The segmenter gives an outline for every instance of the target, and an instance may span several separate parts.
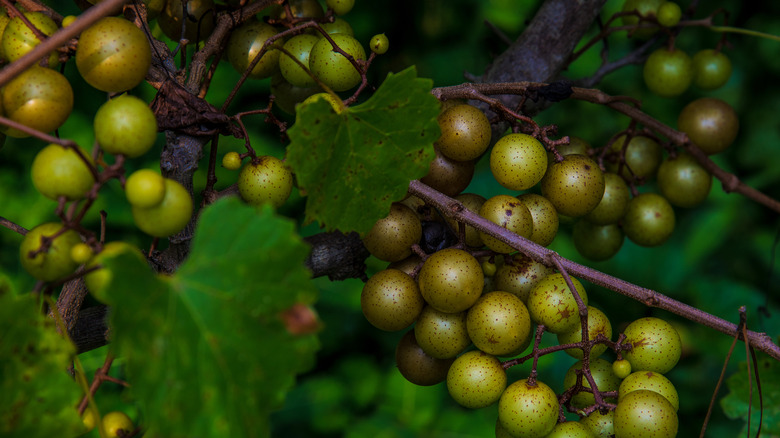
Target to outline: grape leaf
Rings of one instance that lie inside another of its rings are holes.
[[[296,375],[312,365],[318,342],[314,334],[298,334],[285,325],[284,312],[313,302],[316,294],[304,264],[309,249],[295,233],[292,222],[275,215],[269,206],[259,211],[234,198],[221,200],[206,208],[200,216],[189,257],[172,277],[157,276],[130,254],[123,254],[105,263],[114,273],[110,287],[112,308],[111,325],[113,342],[126,360],[126,370],[132,393],[140,402],[149,426],[163,437],[244,437],[267,436],[269,412],[280,406]]]
[[[306,212],[307,221],[317,220],[329,230],[368,232],[375,222],[388,214],[391,202],[401,200],[406,194],[409,182],[425,175],[434,156],[433,143],[440,135],[437,119],[440,106],[436,98],[431,95],[432,80],[417,78],[414,66],[396,74],[389,74],[377,90],[366,102],[346,109],[338,115],[323,98],[298,107],[295,124],[288,132],[291,142],[287,150],[287,162],[295,172],[299,187],[307,193]]]
[[[763,399],[763,422],[760,436],[780,435],[780,365],[775,359],[763,358],[758,360],[758,368]],[[728,417],[734,419],[743,419],[746,423],[748,418],[749,398],[748,370],[745,362],[741,362],[738,371],[726,380],[730,393],[721,399],[721,406]],[[752,396],[751,429],[753,435],[757,431],[759,420],[759,409],[761,405],[754,375],[750,375],[753,387]]]
[[[16,296],[6,282],[0,281],[0,437],[21,437],[53,436],[72,437],[85,430],[75,407],[82,397],[81,389],[66,371],[76,353],[72,343],[57,333],[54,321],[41,313],[39,301],[31,294]]]

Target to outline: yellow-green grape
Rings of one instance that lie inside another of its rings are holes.
[[[504,136],[496,142],[491,152],[490,159],[490,168],[495,179],[503,186],[511,190],[526,190],[537,184],[543,177],[547,169],[547,154],[543,145],[535,138],[529,135],[520,133],[512,133]]]
[[[373,36],[370,41],[369,46],[371,51],[379,55],[383,54],[387,52],[389,48],[389,40],[383,32],[382,34],[378,34]]]
[[[78,264],[84,264],[88,262],[91,258],[93,256],[93,252],[91,247],[85,243],[81,242],[74,245],[71,249],[70,256],[73,261]]]
[[[425,304],[416,282],[407,273],[394,269],[387,269],[378,272],[369,278],[362,289],[361,298],[361,309],[367,320],[374,326],[385,331],[396,331],[401,330],[409,326],[417,319]]]
[[[653,317],[646,317],[634,321],[625,328],[624,333],[626,337],[625,343],[632,345],[632,349],[623,352],[623,357],[630,362],[633,370],[642,371],[651,371],[664,374],[671,370],[679,361],[682,350],[681,339],[676,329],[669,323],[661,319]]]
[[[639,390],[648,390],[656,392],[665,397],[677,412],[679,408],[679,398],[678,393],[673,383],[667,378],[661,374],[650,371],[637,371],[624,378],[619,387],[618,392],[618,404],[622,401],[625,396],[634,391]]]
[[[631,374],[632,370],[630,362],[624,359],[620,359],[613,362],[612,367],[613,365],[613,371],[618,378],[624,379]]]
[[[86,82],[99,90],[109,92],[119,92],[129,90],[143,81],[147,74],[151,63],[151,47],[145,33],[131,22],[121,17],[106,17],[99,20],[81,34],[76,52],[76,65],[79,72]]]
[[[82,416],[82,421],[86,429],[86,432],[93,430],[97,424],[97,417],[93,409],[88,407],[84,412]]]
[[[615,173],[609,172],[604,173],[605,187],[604,194],[601,200],[594,210],[582,217],[589,222],[596,225],[607,225],[617,223],[625,214],[627,210],[631,195],[628,185],[623,178]]]
[[[528,208],[523,202],[516,198],[508,195],[497,195],[485,201],[479,211],[479,215],[502,227],[523,237],[528,238],[532,237],[534,224],[533,217]],[[484,244],[494,251],[501,253],[509,253],[515,251],[511,246],[503,242],[492,236],[480,231],[480,237]]]
[[[590,372],[599,391],[603,392],[614,391],[618,390],[621,380],[614,373],[610,362],[600,358],[595,358],[590,360],[589,365]],[[595,404],[595,398],[593,393],[582,391],[572,395],[571,404],[576,407],[581,408]],[[574,387],[576,384],[578,371],[582,370],[584,364],[582,360],[573,364],[568,370],[564,377],[563,385],[566,389]],[[584,375],[582,377],[582,386],[586,388],[591,388],[590,384]],[[607,398],[608,401],[613,401],[613,398]]]
[[[8,22],[2,35],[2,43],[4,55],[7,61],[12,62],[20,58],[32,50],[41,42],[34,33],[21,18],[15,17]],[[40,12],[24,12],[24,16],[39,30],[46,36],[50,36],[59,29],[56,23],[48,16]],[[47,60],[49,68],[56,68],[59,64],[58,53],[54,51],[49,54]]]
[[[482,266],[483,272],[484,273],[486,277],[493,277],[495,274],[497,270],[496,264],[495,263],[488,260],[486,260],[482,262]]]
[[[354,6],[355,0],[326,0],[326,4],[328,8],[332,9],[336,15],[343,15],[349,12]]]
[[[48,222],[39,225],[28,231],[21,243],[19,253],[21,265],[28,273],[37,279],[47,282],[57,280],[73,272],[78,265],[71,257],[72,246],[82,242],[79,236],[74,230],[68,230],[51,240],[47,250],[41,251],[43,237],[51,238],[63,228],[62,223]]]
[[[63,124],[72,111],[74,98],[70,83],[66,77],[54,70],[37,66],[32,66],[7,83],[4,87],[2,93],[2,108],[6,117],[21,124],[45,133],[53,131]],[[29,134],[9,127],[5,132],[8,136],[20,138],[29,136]]]
[[[524,203],[529,210],[533,219],[533,232],[529,240],[543,246],[549,246],[557,235],[559,224],[559,218],[554,206],[549,200],[540,195],[532,193],[527,193],[517,197],[520,201]]]
[[[78,19],[78,17],[73,15],[67,15],[69,16],[65,16],[62,21],[62,26],[65,27],[69,26],[70,25]]]
[[[321,23],[320,26],[330,35],[342,33],[347,35],[354,36],[354,31],[350,24],[345,20],[339,17],[336,17],[333,23]]]
[[[372,228],[363,239],[366,249],[375,257],[381,260],[391,262],[400,261],[412,254],[411,246],[419,242],[422,236],[422,224],[416,213],[404,204],[393,203],[387,217],[376,222]]]
[[[499,400],[498,407],[498,418],[502,427],[514,437],[540,438],[550,433],[557,423],[559,412],[559,403],[555,392],[546,384],[538,380],[533,384],[529,384],[528,379],[523,379],[514,382],[506,388]]]
[[[418,282],[423,298],[432,306],[441,312],[452,313],[461,312],[469,308],[478,300],[482,293],[484,285],[484,278],[479,261],[466,251],[452,248],[448,248],[436,252],[426,260],[418,275]]]
[[[283,49],[290,53],[292,57],[285,53],[280,51],[279,58],[279,67],[281,74],[290,84],[300,87],[311,87],[317,84],[316,80],[313,78],[308,70],[310,53],[314,45],[321,39],[317,36],[308,34],[300,34],[291,38],[284,44]],[[297,63],[300,62],[306,69]]]
[[[130,418],[124,413],[120,411],[113,411],[104,415],[102,419],[102,424],[105,431],[109,438],[120,437],[120,430],[127,434],[128,434],[134,430],[134,426]]]
[[[488,148],[491,136],[491,127],[486,115],[479,109],[470,105],[464,104],[450,107],[442,112],[437,118],[442,134],[435,144],[442,153],[453,160],[462,161],[474,160],[481,156]]]
[[[633,242],[641,246],[651,247],[661,245],[671,236],[675,226],[675,214],[673,208],[663,196],[650,192],[646,192],[632,198],[622,222],[625,235]]]
[[[486,407],[491,405],[498,401],[506,387],[507,383],[506,373],[499,359],[494,356],[475,349],[458,357],[451,366],[448,372],[446,381],[449,394],[460,405],[468,408],[475,409]]]
[[[554,272],[552,268],[540,263],[521,253],[513,255],[504,257],[504,264],[496,271],[494,286],[496,290],[505,291],[515,294],[526,303],[532,287],[548,275]]]
[[[678,24],[682,15],[682,11],[679,5],[672,1],[666,1],[658,7],[657,14],[658,23],[666,27],[672,27]]]
[[[158,173],[150,169],[141,169],[132,173],[127,179],[125,185],[125,193],[128,201],[131,205],[142,208],[149,208],[160,204],[164,200],[166,186],[164,178]]]
[[[32,163],[31,170],[32,182],[36,189],[45,196],[53,200],[57,200],[62,197],[69,201],[84,198],[88,191],[93,187],[95,180],[88,164],[84,159],[93,164],[88,155],[82,150],[82,157],[72,148],[54,144],[50,144],[39,151]]]
[[[549,165],[548,169],[541,181],[541,194],[552,202],[558,212],[566,216],[575,217],[583,216],[594,210],[603,197],[605,186],[603,173],[597,164],[587,156],[576,154],[563,156],[563,161],[556,161]]]
[[[525,345],[531,334],[531,322],[528,311],[522,300],[515,295],[508,292],[494,291],[485,294],[476,301],[468,311],[467,316],[467,326],[469,337],[477,348],[489,354],[503,356],[515,352]]]
[[[289,197],[293,187],[293,176],[291,171],[282,160],[272,156],[262,156],[245,164],[239,174],[237,184],[240,197],[249,204],[258,206],[268,203],[277,208],[284,204]]]
[[[193,203],[191,195],[181,184],[165,177],[165,195],[161,203],[149,208],[132,206],[132,215],[137,226],[146,233],[155,237],[167,237],[177,233],[183,229],[190,220],[193,210]]]
[[[698,205],[705,201],[710,192],[712,181],[712,175],[704,168],[689,153],[681,152],[674,157],[670,156],[659,167],[657,179],[659,191],[673,206],[690,208]]]
[[[548,331],[557,334],[569,332],[581,325],[577,303],[562,274],[554,272],[538,282],[531,290],[527,302],[528,310],[532,320],[538,324],[543,324]],[[587,294],[581,283],[574,276],[570,278],[582,302],[587,306],[588,302]]]
[[[621,135],[610,145],[610,151],[617,157],[624,148],[625,150],[623,154],[625,162],[621,168],[617,162],[608,162],[607,167],[610,172],[617,173],[619,168],[621,169],[620,174],[625,178],[630,179],[633,177],[649,179],[655,176],[658,168],[663,158],[662,148],[656,141],[649,137],[643,136],[633,136],[626,147],[625,145],[626,135]]]
[[[456,200],[461,202],[466,209],[474,213],[478,213],[481,207],[484,203],[486,199],[480,195],[472,193],[462,193],[455,196]],[[481,247],[483,244],[478,231],[471,226],[467,225],[465,227],[465,244],[472,247]],[[446,216],[446,220],[454,232],[459,233],[459,225],[456,220]]]
[[[157,139],[157,123],[155,115],[145,101],[132,95],[123,95],[103,103],[96,113],[93,123],[96,141],[105,152],[112,154],[122,154],[130,158],[135,158],[141,156],[151,149]]]
[[[606,340],[611,340],[612,336],[612,326],[607,316],[600,310],[592,306],[588,306],[588,340],[595,340],[599,335],[603,335]],[[578,343],[582,341],[582,331],[580,326],[571,331],[558,334],[557,337],[559,345],[574,343]],[[606,343],[597,343],[592,346],[589,357],[592,359],[598,357],[606,351],[607,347]],[[572,348],[563,350],[571,356],[577,359],[583,359],[584,353],[581,348]]]
[[[361,82],[361,72],[354,66],[350,60],[340,53],[333,50],[333,46],[328,39],[322,38],[312,48],[309,58],[309,67],[316,77],[333,90],[337,92],[349,90]],[[360,42],[350,35],[342,34],[335,34],[330,37],[338,47],[357,61],[364,61],[366,57],[365,51]]]
[[[677,436],[679,424],[677,413],[669,401],[661,395],[655,392],[646,390],[638,390],[630,393],[624,397],[615,410],[613,419],[615,438],[673,438]]]
[[[258,21],[249,21],[232,32],[227,47],[227,59],[237,72],[243,74],[254,60],[260,53],[266,41],[278,33],[274,27],[266,23]],[[280,51],[275,47],[283,47],[284,40],[278,39],[267,47],[265,52],[249,74],[249,78],[260,79],[271,77],[279,68]]]
[[[110,304],[110,297],[108,294],[108,287],[113,277],[113,273],[107,268],[101,266],[104,261],[123,253],[133,254],[138,260],[146,263],[146,259],[137,247],[125,242],[119,241],[113,241],[105,244],[100,252],[96,254],[85,264],[85,269],[89,272],[84,276],[85,283],[87,288],[94,298],[103,303]]]
[[[450,313],[441,312],[427,304],[419,315],[414,327],[415,337],[420,347],[430,356],[439,359],[449,359],[457,356],[471,344],[467,329],[466,312]]]
[[[406,332],[397,345],[395,353],[396,365],[399,371],[405,379],[414,384],[421,386],[429,386],[437,384],[445,380],[449,369],[455,358],[443,359],[434,358],[425,353],[416,342],[414,329]]]
[[[696,53],[693,58],[694,72],[694,84],[698,87],[705,90],[712,90],[722,87],[729,79],[732,72],[732,65],[730,59],[723,52],[710,49],[704,49]]]
[[[3,47],[2,38],[1,38],[3,34],[5,29],[10,21],[11,20],[4,8],[0,8],[0,60],[6,61],[6,59]]]
[[[242,161],[239,152],[231,151],[226,153],[223,157],[222,164],[223,167],[229,170],[237,170],[241,168]]]
[[[592,413],[585,417],[581,418],[580,423],[597,438],[614,438],[614,428],[613,426],[614,410],[609,411],[605,414],[603,414],[598,410],[592,411]]]
[[[550,434],[546,435],[545,438],[594,438],[590,431],[578,422],[570,421],[562,423],[558,423],[553,429]]]

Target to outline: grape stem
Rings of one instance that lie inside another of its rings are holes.
[[[743,335],[735,324],[652,290],[634,284],[564,258],[553,251],[520,236],[492,222],[465,208],[463,204],[437,191],[417,180],[412,180],[409,186],[409,192],[437,208],[446,215],[456,220],[461,221],[509,245],[535,260],[548,266],[554,258],[558,258],[561,267],[570,274],[638,301],[648,306],[665,310],[734,337],[744,340]],[[780,361],[780,349],[766,333],[746,331],[747,338],[752,346]]]

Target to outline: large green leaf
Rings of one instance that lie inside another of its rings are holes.
[[[54,321],[41,313],[39,301],[30,294],[16,296],[0,277],[0,437],[72,437],[85,430],[75,407],[82,396],[80,388],[67,372],[67,368],[75,356],[75,348],[71,342],[57,333]]]
[[[758,361],[758,369],[761,387],[761,395],[763,399],[763,422],[760,436],[773,436],[780,435],[780,365],[775,359],[763,358]],[[738,371],[726,380],[730,393],[721,400],[721,405],[726,415],[730,418],[747,420],[751,397],[749,395],[748,372],[746,362],[741,362]],[[751,437],[757,431],[760,415],[760,400],[755,377],[751,374],[752,392]]]
[[[431,94],[432,80],[417,78],[415,69],[411,67],[399,73],[389,75],[374,94],[366,102],[337,113],[322,99],[298,107],[295,125],[288,131],[291,142],[287,151],[287,161],[296,175],[299,185],[307,194],[306,214],[308,220],[317,220],[328,229],[367,232],[376,221],[387,215],[391,203],[404,198],[410,181],[425,175],[434,156],[433,143],[441,133],[436,119],[440,108],[438,101]]]
[[[253,437],[268,436],[268,412],[279,407],[297,374],[311,366],[318,341],[313,334],[296,334],[285,325],[282,315],[287,309],[313,302],[315,293],[304,263],[309,249],[295,233],[292,222],[275,215],[269,206],[259,211],[234,198],[220,201],[202,211],[190,256],[172,277],[156,276],[142,263],[130,255],[121,255],[106,264],[115,271],[111,286],[113,340],[126,362],[128,379],[151,427],[162,437]]]

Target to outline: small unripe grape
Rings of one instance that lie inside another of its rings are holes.
[[[677,436],[678,426],[678,418],[674,407],[661,395],[655,392],[646,390],[637,390],[626,395],[614,411],[614,426],[615,438],[673,438]]]
[[[678,393],[673,383],[667,378],[661,374],[650,371],[637,371],[629,375],[623,379],[618,390],[618,403],[620,403],[628,393],[638,390],[649,390],[659,393],[667,399],[677,412],[679,408],[679,398]]]
[[[404,204],[393,203],[387,217],[376,222],[372,228],[363,239],[363,243],[371,254],[381,260],[392,262],[399,261],[412,254],[411,246],[419,242],[422,236],[422,227],[421,222],[417,214]]]
[[[81,242],[74,245],[71,249],[70,257],[73,261],[78,264],[84,264],[89,261],[93,255],[93,251],[88,244]]]
[[[406,332],[397,345],[395,354],[396,364],[400,373],[410,382],[420,386],[429,386],[437,384],[445,380],[449,369],[455,358],[445,359],[437,359],[430,356],[423,351],[415,340],[414,330],[410,330]]]
[[[167,237],[177,233],[183,229],[191,219],[193,208],[192,198],[188,191],[179,183],[171,179],[165,178],[165,195],[161,203],[149,208],[132,206],[132,212],[135,223],[143,232],[156,237]]]
[[[658,171],[658,187],[662,195],[674,206],[690,208],[700,204],[708,197],[712,183],[712,175],[705,169],[688,153],[683,152],[674,157],[668,157],[661,165]]]
[[[137,207],[146,208],[154,207],[162,202],[165,196],[165,187],[166,189],[165,179],[158,173],[150,169],[141,169],[132,173],[127,179],[125,185],[125,193],[129,203]]]
[[[48,222],[39,225],[29,230],[20,244],[19,255],[22,267],[31,275],[37,279],[44,281],[54,281],[72,273],[78,265],[71,257],[72,247],[82,242],[79,236],[74,230],[68,230],[54,238],[50,243],[46,251],[40,251],[42,244],[42,237],[52,237],[63,228],[62,223]]]
[[[617,360],[613,362],[613,371],[618,378],[624,379],[630,375],[632,370],[630,362],[624,359],[620,359],[622,360]]]
[[[158,125],[154,114],[147,103],[138,97],[126,94],[113,99],[101,105],[96,114],[93,122],[96,140],[104,151],[111,154],[122,154],[130,158],[138,157],[149,151],[156,141]]]
[[[485,201],[479,211],[479,215],[488,220],[514,233],[526,238],[532,237],[534,224],[533,218],[527,206],[517,198],[507,195],[497,195]],[[484,244],[494,251],[502,253],[509,253],[515,251],[514,248],[492,236],[480,231],[480,237]]]
[[[333,46],[328,39],[322,38],[313,46],[309,58],[309,68],[322,82],[336,92],[349,90],[361,82],[361,74],[349,60],[342,54],[333,50]],[[350,35],[342,34],[335,34],[330,36],[336,45],[346,53],[350,55],[357,61],[364,61],[366,57],[365,51],[359,41]]]
[[[739,120],[735,111],[729,104],[722,100],[714,98],[705,97],[697,99],[685,106],[678,117],[677,125],[679,130],[686,133],[691,141],[697,145],[701,150],[710,155],[723,151],[733,143],[739,131]]]
[[[399,270],[391,269],[386,269],[371,276],[364,286],[361,295],[361,306],[364,316],[373,326],[386,331],[396,331],[401,330],[409,326],[415,321],[422,310],[425,303],[421,295],[416,282],[407,274]]]
[[[482,268],[484,273],[486,277],[493,277],[497,271],[497,267],[495,263],[488,260],[486,260],[482,262]]]
[[[504,264],[496,271],[494,286],[496,290],[505,291],[515,294],[522,300],[526,302],[532,288],[540,281],[548,275],[554,272],[552,268],[540,263],[521,253],[504,257]]]
[[[414,327],[415,334],[418,344],[431,357],[442,359],[454,358],[471,344],[467,329],[466,312],[450,313],[441,312],[429,305],[424,307],[417,320]]]
[[[556,210],[552,203],[546,198],[540,195],[533,193],[527,193],[516,197],[526,205],[533,219],[533,232],[531,235],[530,240],[542,246],[547,246],[552,243],[557,234],[559,223],[559,218]]]
[[[437,118],[442,134],[435,144],[440,151],[449,158],[459,161],[467,161],[477,159],[487,150],[491,137],[491,127],[486,115],[479,109],[473,106],[465,104],[453,106],[443,111]]]
[[[61,196],[70,201],[83,198],[96,182],[88,165],[82,157],[91,163],[93,162],[83,150],[81,156],[72,148],[62,146],[55,144],[50,144],[39,151],[36,155],[31,167],[32,183],[38,191],[49,199],[56,200]]]
[[[449,369],[447,377],[447,386],[450,396],[459,404],[467,408],[476,409],[489,406],[498,401],[506,387],[507,383],[506,372],[502,366],[500,360],[495,356],[476,350],[467,352],[456,359]]]
[[[621,381],[613,372],[611,363],[601,358],[595,358],[590,360],[589,365],[590,372],[599,391],[604,392],[617,391]],[[595,398],[592,392],[581,391],[572,396],[571,403],[573,406],[581,408],[595,404]],[[572,365],[568,370],[564,377],[563,386],[567,389],[575,386],[577,379],[577,371],[582,370],[584,363],[580,360]],[[590,384],[584,374],[582,377],[582,386],[586,388],[591,388]]]
[[[666,199],[660,195],[648,191],[631,199],[626,213],[623,219],[623,230],[626,236],[637,245],[649,247],[661,245],[671,236],[675,226],[675,217],[674,210]]]
[[[383,54],[387,52],[389,48],[389,41],[386,35],[384,33],[375,35],[371,38],[369,46],[371,51],[379,55]]]
[[[293,176],[291,171],[282,160],[272,156],[261,156],[256,159],[246,163],[242,168],[239,174],[237,184],[239,194],[243,200],[249,204],[258,206],[268,203],[277,208],[284,204],[289,197],[293,187]]]
[[[657,18],[659,22],[662,26],[668,27],[672,27],[677,25],[680,20],[682,15],[682,11],[679,5],[672,1],[666,1],[660,5],[657,12]]]
[[[548,331],[556,334],[570,332],[580,325],[580,319],[577,303],[562,274],[558,273],[553,273],[541,280],[532,288],[527,301],[528,310],[532,320],[538,324],[543,324]],[[587,306],[588,302],[587,294],[581,283],[574,276],[570,278],[582,302]]]
[[[109,438],[120,437],[119,431],[122,430],[126,434],[130,434],[135,428],[131,420],[124,412],[118,411],[111,411],[102,416],[102,424],[106,433]]]
[[[520,133],[513,133],[506,135],[497,141],[493,147],[490,157],[490,168],[495,179],[503,186],[511,190],[526,190],[537,184],[543,177],[547,169],[547,154],[543,145],[535,138],[529,135]]]
[[[631,195],[629,188],[624,179],[620,176],[611,172],[604,173],[605,183],[605,189],[603,197],[595,209],[583,217],[589,222],[598,225],[604,225],[615,224],[625,215]]]
[[[231,151],[226,153],[223,157],[222,164],[223,167],[229,170],[237,170],[241,168],[242,162],[239,152]]]
[[[2,90],[2,109],[7,118],[42,132],[48,133],[60,127],[70,115],[73,107],[74,95],[69,81],[65,76],[54,70],[37,66],[32,66],[5,84]],[[21,138],[28,137],[27,133],[11,128],[6,128],[4,132],[11,137]]]
[[[664,374],[671,370],[679,361],[682,350],[681,339],[676,329],[670,324],[662,319],[651,317],[647,317],[636,320],[627,326],[624,332],[626,338],[625,342],[632,345],[632,349],[623,352],[623,357],[630,362],[633,370],[642,371],[651,371]]]
[[[418,275],[419,286],[424,299],[437,310],[448,313],[462,312],[472,306],[481,296],[484,285],[484,278],[479,261],[467,252],[459,249],[450,248],[439,251],[430,256],[425,262]]]
[[[732,73],[732,65],[729,57],[722,52],[711,49],[705,49],[696,53],[693,58],[694,74],[694,84],[698,87],[705,90],[713,90],[721,87],[727,83]]]
[[[597,207],[603,196],[605,185],[603,173],[597,164],[587,156],[574,154],[565,156],[562,161],[550,164],[541,182],[541,195],[551,201],[559,213],[567,216],[576,217],[585,215]]]
[[[603,335],[607,340],[611,340],[612,336],[612,326],[607,316],[600,310],[592,306],[588,306],[588,338],[592,340],[596,339],[599,335]],[[557,337],[559,345],[573,343],[578,343],[582,341],[582,331],[580,326],[571,331],[558,334]],[[592,345],[589,358],[596,358],[606,351],[607,345],[603,343]],[[580,360],[584,358],[583,350],[579,348],[572,348],[563,350],[571,356]]]
[[[467,326],[469,337],[477,348],[489,354],[500,356],[507,355],[516,351],[525,345],[531,334],[531,323],[527,308],[521,299],[508,292],[494,291],[485,294],[476,301],[468,311],[467,318]]]
[[[534,385],[529,385],[527,379],[521,379],[509,385],[499,399],[499,412],[498,417],[501,424],[510,434],[517,437],[538,438],[543,437],[552,431],[557,422],[559,411],[559,403],[555,393],[549,386],[537,380]]]
[[[586,220],[580,220],[573,225],[572,230],[572,240],[577,251],[584,257],[593,261],[604,261],[609,259],[615,255],[621,248],[624,241],[624,234],[620,227],[616,224],[600,225],[593,224]]]

